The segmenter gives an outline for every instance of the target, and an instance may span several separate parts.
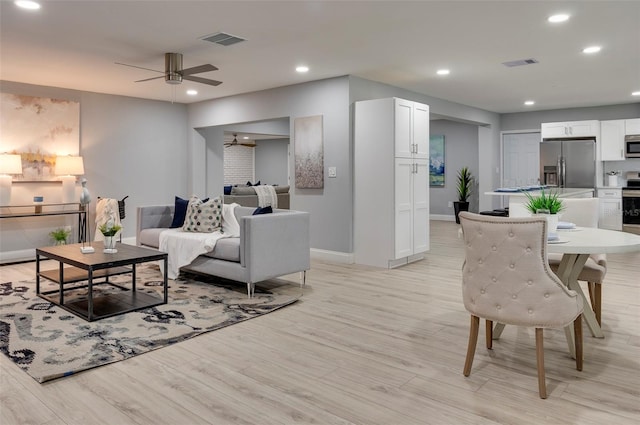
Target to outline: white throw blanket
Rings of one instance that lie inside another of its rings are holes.
[[[274,209],[278,207],[277,200],[277,195],[275,189],[272,185],[261,185],[257,186],[253,186],[258,197],[258,206],[261,207],[271,206]]]
[[[202,254],[213,251],[218,240],[229,236],[217,231],[210,233],[206,233],[186,232],[179,228],[162,231],[159,236],[159,250],[168,253],[168,258],[167,277],[170,279],[176,279],[179,274],[179,269],[183,266],[190,264],[196,258]],[[164,269],[161,265],[160,270]]]

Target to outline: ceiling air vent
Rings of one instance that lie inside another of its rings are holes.
[[[508,67],[512,67],[535,64],[539,62],[535,59],[531,58],[527,59],[525,59],[512,61],[504,62],[502,64]]]
[[[224,46],[228,46],[245,41],[247,40],[242,38],[226,33],[219,32],[214,34],[203,37],[202,40],[207,41],[218,44]]]

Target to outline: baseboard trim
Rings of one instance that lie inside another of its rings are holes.
[[[354,253],[348,253],[333,251],[312,248],[310,254],[311,252],[311,258],[319,260],[337,263],[346,264],[354,264]]]

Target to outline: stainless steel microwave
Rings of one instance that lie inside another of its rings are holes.
[[[640,135],[626,135],[625,138],[625,158],[640,158]]]

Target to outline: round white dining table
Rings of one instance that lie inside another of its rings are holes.
[[[594,337],[603,338],[604,335],[589,301],[582,290],[577,279],[590,254],[606,254],[635,252],[640,251],[640,235],[605,229],[583,227],[579,227],[574,229],[558,230],[558,240],[549,242],[547,246],[547,252],[563,254],[557,273],[558,277],[572,290],[578,293],[583,299],[585,308],[583,314],[586,323]],[[570,352],[574,354],[574,342],[572,329],[566,329]],[[640,264],[637,265],[640,273]]]

